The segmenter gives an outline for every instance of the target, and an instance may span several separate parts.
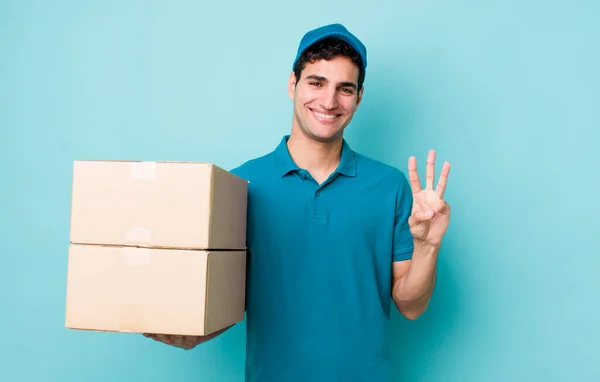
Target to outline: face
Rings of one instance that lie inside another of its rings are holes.
[[[293,72],[290,76],[288,87],[289,96],[294,102],[294,116],[293,127],[311,139],[323,142],[329,142],[341,138],[344,130],[350,122],[362,99],[362,90],[358,91],[358,83],[359,69],[351,60],[345,57],[337,57],[329,61],[321,60],[307,64],[302,72],[301,77],[297,82]]]

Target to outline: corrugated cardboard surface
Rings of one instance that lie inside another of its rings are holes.
[[[245,305],[245,273],[246,251],[215,251],[159,249],[89,245],[70,245],[69,250],[66,311],[66,327],[74,329],[124,332],[205,335],[243,320]]]
[[[246,223],[248,182],[210,163],[174,162],[81,161],[74,161],[71,215],[71,242],[81,244],[124,245],[160,248],[217,249],[242,250],[246,248]]]
[[[206,297],[207,308],[206,323],[206,331],[210,333],[225,327],[224,323],[227,322],[235,323],[243,320],[245,310],[246,262],[245,251],[240,256],[240,252],[232,252],[221,251],[217,252],[209,252],[208,261],[208,285]]]

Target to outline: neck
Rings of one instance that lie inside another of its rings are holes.
[[[341,157],[342,141],[342,136],[332,141],[323,142],[312,139],[301,133],[298,133],[296,129],[293,129],[287,144],[290,155],[298,167],[305,169],[320,183],[326,179],[339,165]]]

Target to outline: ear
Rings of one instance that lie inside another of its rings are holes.
[[[360,90],[357,95],[357,100],[356,107],[357,109],[362,100],[364,89],[364,85]]]
[[[296,86],[296,79],[295,74],[292,70],[288,79],[288,94],[291,99],[294,99],[295,90]]]

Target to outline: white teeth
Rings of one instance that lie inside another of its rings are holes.
[[[315,113],[319,118],[328,119],[333,119],[337,116],[336,115],[332,115],[324,114],[316,112]]]

